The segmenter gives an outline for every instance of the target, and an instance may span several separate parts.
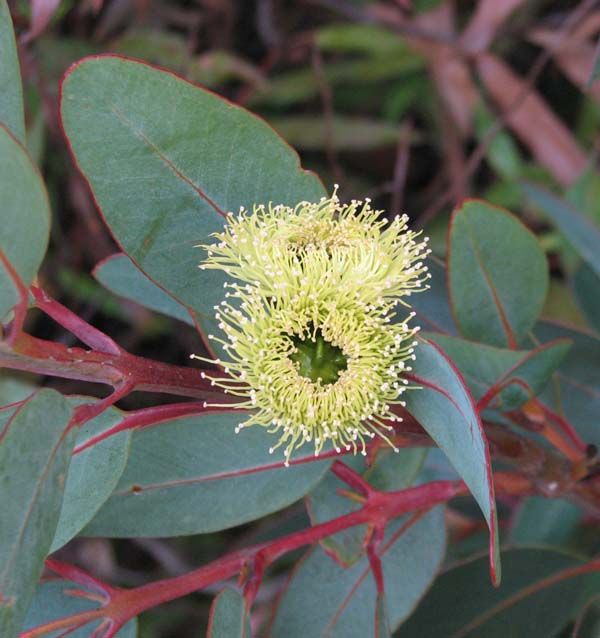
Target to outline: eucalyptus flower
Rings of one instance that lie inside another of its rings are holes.
[[[229,214],[224,232],[214,234],[216,243],[203,247],[209,256],[199,267],[223,270],[231,279],[226,286],[225,300],[214,309],[223,337],[208,335],[222,346],[226,360],[211,360],[193,356],[222,366],[228,377],[202,372],[214,384],[240,400],[232,406],[249,412],[248,418],[235,431],[258,424],[279,437],[269,452],[283,446],[286,466],[295,449],[312,442],[317,457],[329,441],[336,451],[366,452],[366,443],[377,435],[393,446],[393,423],[401,419],[393,412],[393,405],[403,405],[402,395],[409,385],[403,374],[411,370],[407,362],[414,358],[415,335],[419,328],[408,326],[414,314],[404,311],[406,296],[426,288],[427,269],[422,260],[428,253],[427,240],[417,241],[419,234],[406,229],[407,217],[397,217],[389,223],[367,201],[342,205],[335,194],[317,203],[302,202],[294,208],[281,205],[256,206],[251,213],[241,210],[238,215]]]

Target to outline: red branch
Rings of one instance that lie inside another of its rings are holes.
[[[369,524],[381,529],[391,520],[411,512],[428,510],[457,496],[469,492],[462,481],[436,481],[423,485],[393,492],[380,492],[371,488],[365,503],[361,509],[270,542],[257,545],[234,552],[184,575],[159,581],[130,590],[119,589],[111,591],[110,601],[101,607],[50,622],[22,633],[20,638],[37,638],[46,634],[102,618],[106,620],[105,629],[100,635],[104,638],[113,638],[119,629],[132,618],[145,611],[158,605],[184,596],[213,584],[230,578],[257,564],[257,557],[261,575],[265,568],[285,554],[309,544],[313,544],[328,536],[358,525]],[[97,587],[97,581],[80,570],[76,570],[70,575],[74,582],[81,585]],[[55,572],[56,562],[49,565]]]
[[[0,261],[15,285],[18,297],[18,301],[14,309],[14,317],[7,340],[8,345],[12,345],[17,335],[21,332],[27,311],[28,305],[28,295],[27,288],[11,262],[9,261],[4,252],[0,249]]]
[[[210,381],[201,378],[199,370],[195,368],[176,366],[136,356],[123,351],[118,354],[86,350],[40,339],[21,332],[15,340],[12,348],[5,342],[0,342],[0,367],[6,367],[35,373],[110,385],[115,389],[125,383],[129,384],[129,391],[163,392],[174,395],[191,397],[201,399],[217,399],[221,402],[233,401],[230,397],[215,390]]]
[[[36,286],[32,286],[30,290],[36,302],[37,307],[54,320],[69,331],[81,341],[93,349],[99,352],[109,353],[115,355],[119,355],[124,351],[112,338],[94,327],[82,319],[77,315],[58,302],[52,299],[42,290]]]

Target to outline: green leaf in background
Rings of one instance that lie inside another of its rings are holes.
[[[55,551],[68,542],[90,521],[115,488],[125,468],[128,456],[131,434],[131,430],[121,432],[73,455],[68,472],[60,516],[50,551]],[[122,419],[123,413],[113,407],[88,422],[79,429],[75,448],[83,445],[92,438],[113,426]],[[71,405],[76,406],[93,399],[70,399]]]
[[[25,128],[23,98],[20,70],[12,21],[6,0],[0,0],[0,123],[4,124],[8,129],[22,144],[25,140]]]
[[[535,236],[515,217],[507,211],[477,200],[468,200],[453,213],[449,234],[448,262],[450,297],[454,315],[464,337],[492,345],[514,347],[524,339],[541,312],[547,292],[549,278],[546,258]]]
[[[199,322],[207,332],[219,331],[212,308],[222,300],[224,275],[218,271],[196,268],[206,255],[196,244],[210,242],[210,234],[223,228],[225,213],[258,203],[274,202],[293,205],[302,200],[317,200],[325,194],[318,177],[301,169],[297,154],[263,121],[240,108],[171,74],[138,62],[112,56],[99,56],[86,59],[72,66],[63,83],[61,113],[64,129],[79,167],[87,179],[107,223],[122,248],[140,269],[183,304],[197,311]]]
[[[183,71],[190,56],[185,38],[178,33],[165,31],[155,28],[134,28],[110,42],[110,50],[115,53],[142,59],[153,64],[164,66],[178,72]]]
[[[336,115],[330,120],[322,116],[295,115],[268,119],[270,123],[287,142],[300,149],[307,151],[315,151],[327,149],[328,145],[339,151],[345,151],[370,150],[386,146],[393,146],[397,145],[400,133],[397,125],[362,117],[353,117]]]
[[[516,409],[541,392],[569,350],[571,342],[567,339],[547,343],[531,351],[518,351],[499,348],[444,335],[427,334],[426,337],[436,342],[452,360],[466,380],[475,399],[479,401],[492,386],[506,386],[491,404],[496,404],[503,412]]]
[[[497,133],[486,146],[486,157],[488,162],[500,177],[506,180],[513,180],[517,179],[522,175],[523,167],[523,162],[517,145],[511,134],[508,131],[504,130]],[[495,123],[494,117],[491,114],[485,107],[483,103],[479,103],[475,111],[475,122],[476,132],[480,143],[487,139],[486,136]]]
[[[153,282],[124,254],[114,254],[101,262],[93,269],[93,275],[96,280],[116,295],[129,299],[149,309],[177,319],[193,326],[193,322],[189,310],[178,302]]]
[[[64,434],[71,415],[71,408],[61,394],[44,388],[16,410],[0,433],[0,499],[2,514],[0,518],[0,634],[3,638],[13,638],[20,630],[51,544],[58,520],[75,432]]]
[[[586,263],[593,269],[596,274],[600,276],[600,227],[596,226],[589,218],[581,213],[564,200],[545,189],[530,183],[524,183],[522,187],[525,194],[552,222],[565,236]]]
[[[556,635],[577,612],[581,592],[590,574],[553,582],[550,578],[564,570],[583,564],[583,560],[555,550],[536,548],[505,550],[502,555],[504,574],[502,586],[495,589],[488,581],[485,557],[470,559],[442,573],[415,612],[398,633],[398,638],[423,638],[428,635],[446,638],[549,638]],[[532,613],[541,609],[544,613]]]
[[[358,472],[376,489],[383,491],[399,490],[411,486],[421,468],[427,451],[419,448],[405,449],[396,454],[389,447],[380,450],[373,464],[368,468],[363,457],[346,457],[344,462]],[[347,489],[347,485],[329,472],[307,497],[306,505],[313,524],[322,523],[360,508],[360,505],[338,494],[338,489]],[[321,543],[326,551],[333,553],[338,561],[346,565],[356,562],[364,552],[363,543],[367,526],[358,526],[323,539]]]
[[[381,26],[366,24],[339,23],[327,25],[317,29],[314,34],[315,42],[322,51],[328,51],[340,53],[361,53],[369,56],[378,57],[397,56],[407,53],[408,46],[404,38]]]
[[[490,558],[492,562],[492,577],[499,582],[500,576],[497,517],[488,445],[473,399],[459,373],[440,348],[432,343],[421,338],[415,351],[416,359],[412,365],[411,380],[419,389],[405,393],[406,408],[418,421],[445,454],[468,487],[481,509],[490,529]]]
[[[410,74],[422,70],[424,65],[422,58],[410,50],[403,55],[394,55],[390,56],[329,63],[323,66],[323,75],[327,83],[333,87],[350,86],[355,92],[357,85],[367,90],[378,82],[397,80],[403,80],[410,78]],[[284,72],[269,78],[267,82],[258,88],[249,101],[251,106],[278,107],[293,106],[319,96],[323,81],[313,69],[302,68]],[[414,91],[409,97],[409,101],[415,97]]]
[[[600,335],[600,275],[591,268],[585,263],[581,263],[573,275],[572,280],[572,287],[578,304],[582,310],[590,326]]]
[[[569,546],[582,519],[583,511],[578,505],[564,499],[551,499],[533,496],[524,500],[519,506],[510,531],[510,543],[514,545],[545,545],[564,548]]]
[[[244,598],[239,592],[228,588],[226,588],[215,597],[211,608],[207,638],[252,638],[250,623],[250,619],[246,611]]]
[[[318,546],[306,554],[293,573],[279,603],[271,633],[272,638],[363,638],[374,635],[377,594],[367,557],[348,568],[343,568],[335,562]],[[380,553],[384,578],[385,598],[390,626],[394,629],[410,614],[427,588],[435,577],[443,559],[445,550],[444,508],[438,506],[403,532],[408,517],[404,517],[389,525]]]
[[[59,579],[45,582],[38,586],[28,611],[24,626],[25,631],[60,618],[94,609],[99,606],[98,600],[90,599],[85,597],[72,595],[72,591],[80,591],[97,597],[98,593],[87,589],[80,585],[70,581]],[[69,638],[90,638],[101,621],[95,621],[68,633]],[[137,619],[133,619],[128,623],[116,634],[115,638],[137,638]],[[57,631],[46,636],[53,638],[60,635]]]
[[[240,414],[228,412],[179,419],[137,431],[133,435],[128,463],[115,491],[84,531],[83,535],[117,537],[148,536],[171,536],[213,532],[257,519],[291,504],[313,489],[330,465],[330,461],[316,461],[283,467],[283,459],[267,453],[273,437],[262,427],[252,427],[235,434],[234,427],[240,422]]]
[[[49,237],[50,213],[47,195],[42,179],[24,149],[7,130],[4,126],[0,125],[0,197],[2,221],[0,225],[0,249],[18,274],[26,286],[30,285],[36,275],[45,253]],[[4,265],[0,263],[0,320],[17,304],[19,299],[15,285]]]
[[[560,338],[569,338],[572,342],[572,346],[561,364],[552,381],[540,395],[541,399],[557,412],[568,419],[586,442],[600,445],[600,425],[598,419],[600,412],[600,340],[591,335],[550,322],[544,321],[538,323],[534,330],[535,337],[544,343]]]

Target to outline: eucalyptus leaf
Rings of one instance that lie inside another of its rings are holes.
[[[16,409],[0,433],[0,501],[3,507],[0,523],[0,635],[4,638],[12,638],[19,633],[50,547],[58,520],[71,453],[76,433],[65,431],[72,412],[66,400],[54,390],[44,389]]]
[[[446,570],[436,581],[415,612],[398,633],[398,638],[422,638],[426,636],[441,636],[448,638],[539,638],[554,637],[576,613],[580,602],[580,594],[590,575],[552,580],[553,576],[583,563],[581,559],[552,549],[524,548],[503,551],[504,579],[501,587],[495,588],[489,583],[485,557],[470,559]],[[544,613],[533,613],[538,610]]]
[[[22,144],[25,140],[25,128],[23,98],[20,70],[12,21],[6,0],[0,0],[0,123],[4,124],[7,128]]]
[[[377,599],[376,587],[366,557],[349,568],[343,568],[326,555],[319,546],[310,550],[299,563],[278,605],[271,633],[272,638],[363,638],[374,635]],[[434,578],[443,558],[445,549],[444,508],[438,506],[406,530],[407,516],[390,524],[380,553],[384,577],[385,599],[390,627],[395,630],[411,612]]]
[[[0,124],[0,201],[2,205],[2,222],[0,226],[0,249],[26,288],[32,283],[46,251],[49,236],[50,212],[46,191],[41,177],[23,147],[4,126]],[[0,261],[0,320],[18,303],[19,297],[14,277]]]
[[[317,200],[326,194],[317,176],[300,169],[298,155],[263,121],[246,111],[172,74],[139,62],[115,56],[96,56],[87,58],[72,66],[62,84],[61,116],[64,129],[78,166],[86,178],[105,220],[124,251],[147,276],[185,306],[193,309],[206,333],[218,331],[213,308],[223,297],[224,274],[215,270],[201,270],[197,267],[207,254],[196,245],[210,243],[210,234],[222,230],[227,212],[267,202],[294,205],[302,200]]]
[[[207,638],[252,638],[249,615],[247,613],[244,598],[240,593],[229,588],[226,588],[216,596],[211,607],[210,617]]]
[[[507,211],[478,200],[467,200],[454,212],[450,226],[448,243],[448,278],[451,303],[458,326],[465,337],[497,346],[514,347],[523,341],[541,312],[547,292],[549,280],[547,261],[536,237],[515,217]]]
[[[254,520],[280,509],[301,498],[315,486],[329,467],[330,461],[322,460],[283,467],[283,460],[268,453],[273,438],[263,427],[252,427],[235,434],[234,429],[241,415],[228,412],[177,419],[133,432],[128,463],[116,489],[84,531],[83,535],[117,537],[171,536],[213,532]],[[297,458],[315,456],[311,451],[299,450]]]
[[[420,339],[415,352],[416,356],[410,378],[419,388],[405,393],[406,408],[417,420],[446,455],[473,495],[482,511],[490,529],[490,543],[493,578],[499,583],[500,577],[497,518],[492,475],[488,446],[474,401],[464,381],[454,366],[441,349],[431,342]]]
[[[178,302],[153,282],[134,264],[130,258],[123,254],[115,254],[104,260],[96,266],[93,272],[95,278],[110,291],[117,295],[131,300],[145,307],[192,325],[193,323],[189,310]]]

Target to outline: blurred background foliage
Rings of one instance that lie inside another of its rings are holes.
[[[600,86],[596,51],[600,22],[600,3],[551,0],[361,0],[34,0],[9,2],[17,33],[26,96],[28,148],[46,176],[54,213],[51,246],[41,274],[42,284],[57,299],[104,330],[130,351],[170,362],[183,362],[198,348],[196,331],[112,294],[90,275],[98,262],[117,251],[69,157],[56,114],[60,77],[74,60],[90,54],[115,52],[155,63],[258,113],[300,152],[303,165],[319,173],[329,190],[337,182],[342,198],[372,198],[376,206],[392,212],[403,211],[430,236],[435,254],[444,258],[448,219],[454,205],[466,197],[479,197],[516,213],[538,236],[548,256],[553,279],[543,315],[587,331],[600,331],[599,276],[581,261],[569,242],[579,242],[560,221],[569,210],[600,225],[600,178],[596,169],[600,123]],[[169,540],[110,541],[78,538],[62,552],[106,580],[134,586],[163,575],[181,573],[227,550],[285,533],[308,523],[302,504],[260,522],[227,532]],[[584,527],[569,524],[580,519],[577,510],[561,500],[540,508],[535,500],[520,510],[510,532],[510,541],[544,542],[545,538],[532,538],[528,518],[550,517],[544,533],[559,536],[561,545],[592,547]],[[143,638],[198,636],[207,620],[210,597],[198,595],[155,610],[140,619]],[[472,512],[455,510],[448,520],[455,537],[463,541],[452,549],[455,555],[468,555],[482,544],[483,529],[472,523]],[[38,337],[65,339],[49,320],[34,314],[28,329]],[[270,601],[281,584],[276,574],[261,590],[259,600]],[[66,392],[82,392],[79,383],[49,380]],[[151,400],[135,395],[124,402],[124,407],[139,407]],[[11,394],[20,382],[26,393],[28,380],[11,380]],[[291,556],[278,567],[283,570],[297,557]]]

